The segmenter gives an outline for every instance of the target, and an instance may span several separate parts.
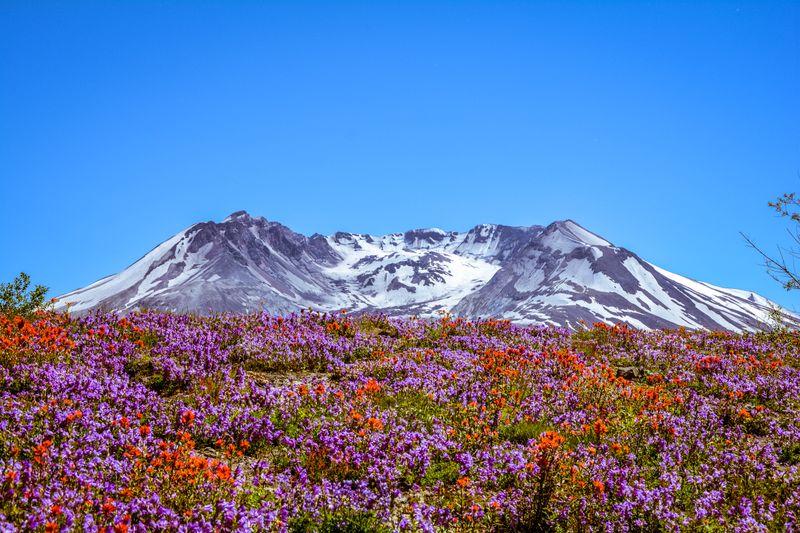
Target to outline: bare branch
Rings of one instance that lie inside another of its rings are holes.
[[[750,247],[759,253],[763,259],[769,275],[774,279],[783,285],[784,288],[788,290],[800,288],[800,275],[795,274],[796,269],[791,268],[787,265],[782,249],[778,248],[779,258],[774,258],[765,252],[751,239],[743,233],[740,233]],[[798,252],[789,249],[790,254],[796,257],[798,256]]]

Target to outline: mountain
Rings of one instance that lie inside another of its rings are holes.
[[[317,234],[307,237],[277,223],[239,211],[220,222],[199,222],[162,243],[125,270],[60,297],[57,306],[79,313],[101,308],[123,311],[146,308],[206,313],[266,310],[279,315],[307,308],[323,310],[381,311],[391,315],[434,316],[443,309],[468,318],[489,317],[504,318],[521,323],[543,323],[577,327],[579,321],[625,322],[640,328],[687,327],[738,331],[755,329],[766,321],[771,302],[751,292],[717,287],[662,270],[567,219],[544,226],[515,227],[484,223],[465,232],[422,229],[380,236],[339,232],[327,237]]]

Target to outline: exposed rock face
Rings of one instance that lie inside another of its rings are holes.
[[[616,373],[617,377],[621,377],[630,381],[642,380],[648,375],[645,369],[639,367],[631,366],[621,367],[616,368]]]
[[[240,312],[263,309],[282,314],[304,309],[365,311],[378,310],[394,315],[435,316],[441,309],[470,318],[493,316],[523,323],[544,323],[575,327],[579,321],[625,322],[640,328],[684,327],[736,330],[756,328],[766,319],[769,301],[750,292],[715,287],[664,271],[568,220],[544,226],[518,227],[483,224],[464,232],[449,232],[437,229],[421,229],[381,236],[337,232],[331,236],[297,234],[283,225],[239,211],[219,223],[201,222],[165,241],[124,271],[61,297],[58,304],[78,313],[101,307],[123,311],[144,307],[203,313]]]

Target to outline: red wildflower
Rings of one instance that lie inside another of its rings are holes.
[[[195,418],[195,414],[192,410],[188,410],[183,412],[180,420],[182,425],[186,426],[190,426],[194,424]]]
[[[538,448],[543,451],[548,450],[553,450],[558,448],[565,440],[565,438],[556,432],[551,432],[549,431],[542,434],[539,439]]]
[[[599,419],[594,422],[594,423],[593,427],[595,432],[598,436],[601,436],[607,433],[608,433],[608,428],[604,421],[600,419]]]
[[[40,444],[34,447],[33,451],[34,453],[34,462],[41,465],[44,461],[44,457],[47,452],[49,448],[53,444],[51,440],[47,439]]]
[[[381,390],[381,386],[373,379],[369,379],[364,387],[365,392],[370,393],[376,393],[380,391]]]
[[[222,481],[226,481],[230,479],[231,473],[230,467],[226,464],[220,463],[217,467],[215,473],[218,479]]]
[[[110,515],[114,513],[116,509],[116,507],[112,499],[108,498],[102,507],[102,510],[105,514]]]

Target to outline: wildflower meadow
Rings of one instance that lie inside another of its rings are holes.
[[[0,532],[25,531],[348,531],[800,531],[800,335],[793,332],[739,334],[679,330],[647,332],[599,323],[576,332],[551,327],[522,327],[503,321],[424,320],[307,312],[281,317],[264,314],[201,316],[153,312],[97,313],[81,317],[44,311],[29,317],[0,315]]]

